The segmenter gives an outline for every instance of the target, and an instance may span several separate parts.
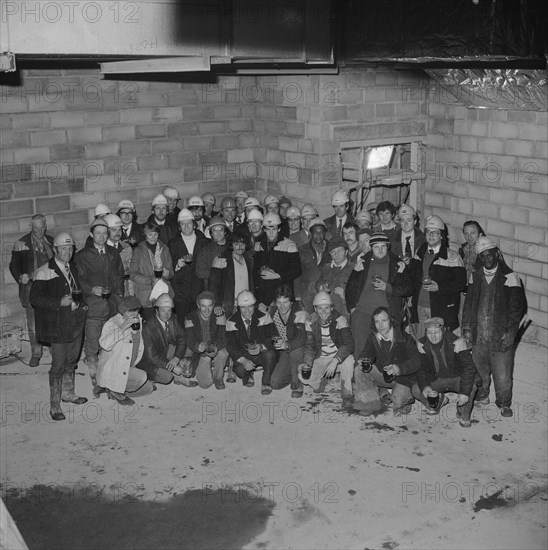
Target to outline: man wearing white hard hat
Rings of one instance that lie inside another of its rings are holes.
[[[373,224],[373,220],[371,214],[366,210],[362,210],[357,212],[354,218],[355,223],[357,224],[359,229],[365,229],[370,230]]]
[[[102,203],[98,203],[94,210],[94,219],[101,218],[111,213],[111,210],[106,204]]]
[[[194,218],[195,228],[202,233],[207,236],[206,232],[207,228],[207,223],[203,216],[205,209],[205,205],[202,198],[198,196],[193,196],[188,199],[188,210],[193,214]]]
[[[416,225],[417,217],[415,209],[411,205],[404,204],[400,206],[398,213],[399,213],[400,227],[396,229],[393,239],[391,241],[391,251],[397,256],[403,259],[407,265],[426,240],[424,234]]]
[[[156,224],[159,228],[159,240],[166,245],[168,244],[170,240],[174,237],[178,229],[176,219],[168,218],[168,211],[167,200],[163,193],[155,196],[152,202],[152,213],[147,220],[147,222]]]
[[[238,191],[235,196],[236,205],[237,213],[236,211],[235,225],[238,227],[244,226],[246,222],[245,209],[245,205],[246,201],[249,197],[245,191]]]
[[[114,214],[107,214],[104,218],[108,225],[109,238],[108,236],[107,244],[117,250],[120,256],[124,270],[124,281],[125,295],[134,295],[133,283],[130,279],[130,266],[133,249],[127,242],[122,241],[122,222],[120,217]]]
[[[180,232],[168,243],[174,270],[174,276],[171,282],[174,293],[175,310],[179,323],[184,326],[185,317],[196,305],[196,299],[202,288],[202,281],[195,274],[195,260],[203,247],[207,244],[207,240],[201,231],[196,232],[194,227],[195,221],[194,214],[189,210],[184,208],[179,211],[178,220]]]
[[[334,377],[336,373],[340,371],[341,387],[341,393],[344,405],[349,406],[352,401],[352,377],[354,366],[354,360],[353,356],[354,342],[352,334],[346,318],[333,308],[331,295],[326,292],[320,291],[315,296],[313,302],[315,314],[305,322],[305,327],[307,338],[303,359],[303,363],[299,366],[299,378],[303,384],[311,386],[316,393],[323,392],[328,380]]]
[[[120,218],[122,222],[122,241],[126,242],[133,248],[140,242],[144,240],[144,233],[141,225],[137,223],[137,217],[135,205],[130,199],[122,199],[117,206],[117,214]]]
[[[411,321],[414,325],[416,339],[422,338],[425,333],[424,322],[433,317],[441,317],[449,330],[453,331],[459,327],[459,321],[458,317],[461,291],[466,287],[466,271],[461,258],[457,252],[448,247],[447,240],[447,232],[443,220],[437,215],[428,217],[425,223],[425,234],[426,240],[416,253],[417,259],[411,263],[411,272],[414,283],[414,291],[412,299]]]
[[[301,209],[301,224],[302,226],[300,231],[291,234],[289,238],[295,242],[298,248],[308,243],[311,237],[309,229],[311,222],[315,219],[319,217],[316,207],[308,203],[303,205]]]
[[[81,285],[76,267],[70,262],[74,249],[74,241],[68,233],[61,233],[53,240],[54,257],[36,271],[30,292],[30,302],[35,309],[37,338],[41,342],[50,344],[52,360],[49,374],[50,396],[50,414],[54,420],[65,420],[61,407],[61,401],[77,404],[87,403],[87,398],[75,396],[75,372],[81,348],[86,316],[86,305],[82,298]]]
[[[167,203],[168,217],[171,217],[172,220],[176,220],[180,210],[178,203],[181,198],[179,192],[176,188],[171,186],[168,186],[164,189],[162,194],[166,197]]]
[[[11,274],[19,286],[19,298],[23,307],[25,308],[29,340],[31,347],[31,358],[29,362],[29,367],[38,367],[42,355],[43,349],[41,344],[36,339],[34,310],[29,301],[29,295],[34,274],[39,267],[47,262],[54,256],[53,245],[53,238],[47,234],[47,225],[45,216],[36,213],[31,219],[29,224],[30,232],[14,242],[9,268]]]
[[[246,216],[247,219],[247,217],[251,211],[255,209],[260,211],[262,215],[263,214],[263,210],[259,201],[259,200],[254,197],[248,197],[245,202],[244,204],[244,208]]]
[[[514,364],[515,342],[520,323],[527,309],[525,294],[520,278],[504,261],[497,245],[492,239],[486,236],[480,236],[475,245],[476,252],[483,268],[470,273],[463,314],[463,336],[473,344],[473,356],[483,385],[478,391],[476,401],[488,405],[491,375],[495,386],[496,404],[504,417],[511,417],[513,413],[511,408]]]
[[[195,256],[196,260],[195,265],[196,276],[203,281],[203,289],[207,290],[210,271],[216,258],[223,256],[227,249],[227,237],[228,231],[225,220],[219,216],[215,216],[210,221],[208,228],[212,239],[204,245]]]
[[[215,211],[216,199],[215,195],[210,192],[205,192],[201,197],[204,203],[204,218],[208,224],[210,219],[214,216],[219,214],[219,212]]]
[[[85,330],[84,349],[85,359],[89,369],[92,382],[95,386],[95,375],[101,330],[105,322],[117,312],[117,305],[120,298],[124,296],[124,268],[119,253],[107,244],[108,236],[108,224],[104,219],[98,218],[91,223],[90,230],[91,242],[86,244],[75,256],[75,260],[84,298],[89,308],[87,316]]]
[[[332,195],[331,202],[332,206],[335,212],[334,215],[324,220],[327,231],[331,237],[339,236],[342,237],[342,228],[347,221],[353,221],[353,217],[348,210],[348,206],[350,200],[347,191],[339,190]]]
[[[274,326],[272,319],[268,313],[260,311],[256,306],[256,299],[252,292],[244,290],[239,293],[236,301],[238,309],[227,321],[226,327],[227,345],[228,353],[234,363],[234,372],[241,379],[244,386],[250,387],[254,385],[254,372],[259,366],[263,367],[261,394],[266,395],[272,393],[271,380],[271,375],[276,363],[276,354],[273,348],[272,339]]]
[[[279,214],[279,200],[277,196],[272,194],[270,194],[265,197],[264,201],[264,205],[265,213],[270,213]]]
[[[300,232],[301,228],[301,210],[296,206],[292,205],[287,208],[286,214],[287,222],[289,230],[288,236],[292,241],[292,235],[295,235]]]
[[[266,242],[264,250],[259,251],[254,254],[254,270],[253,275],[256,299],[267,306],[272,303],[276,289],[280,286],[286,284],[293,288],[294,281],[302,274],[298,250],[294,242],[280,236],[281,219],[277,213],[267,213],[263,220],[263,226],[266,236]]]
[[[257,252],[265,249],[267,238],[263,228],[263,221],[264,217],[261,211],[258,209],[252,208],[247,215],[247,226],[251,242],[251,249],[249,252],[248,256],[251,257]]]

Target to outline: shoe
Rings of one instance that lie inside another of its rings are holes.
[[[501,416],[506,417],[508,418],[513,416],[513,412],[511,408],[510,407],[502,406],[504,407],[500,407]]]
[[[215,388],[218,390],[222,390],[226,388],[225,383],[221,381],[219,382],[214,382]]]
[[[66,370],[62,378],[62,395],[61,393],[62,402],[68,402],[79,405],[87,403],[88,399],[84,397],[77,396],[75,393],[75,372],[74,368],[69,368],[71,369]]]
[[[264,395],[268,395],[272,393],[272,387],[269,385],[263,385],[262,387],[261,394]]]
[[[99,398],[102,393],[106,393],[106,388],[105,388],[98,386],[94,386],[92,390],[93,394],[95,398]]]
[[[29,363],[29,367],[35,368],[36,367],[39,365],[40,361],[40,359],[42,358],[33,356],[30,360]]]
[[[381,406],[384,408],[388,408],[392,403],[391,395],[388,393],[387,393],[380,396]]]
[[[471,426],[472,425],[470,420],[467,420],[463,419],[457,408],[456,415],[456,416],[459,420],[459,425],[464,428],[470,428]]]
[[[109,390],[107,388],[107,392],[109,399],[115,400],[121,405],[125,406],[134,405],[135,403],[132,399],[123,394]]]
[[[196,380],[192,380],[184,377],[182,377],[179,383],[187,387],[194,387],[198,386],[198,382]]]
[[[402,407],[394,411],[393,415],[394,417],[398,417],[405,416],[410,414],[412,410],[412,404],[407,404]]]
[[[439,414],[440,410],[449,402],[449,398],[445,395],[443,395],[443,399],[436,409],[428,408],[426,408],[426,414],[432,416]]]
[[[229,374],[226,380],[227,383],[235,383],[237,381],[236,376],[232,373],[233,374]]]
[[[57,412],[59,411],[54,412],[50,410],[50,414],[53,420],[56,421],[61,421],[66,419],[65,414],[64,416],[63,412]]]
[[[250,375],[247,382],[244,385],[244,386],[249,387],[253,387],[254,385],[254,379],[252,374],[250,374]]]
[[[291,398],[300,398],[303,396],[304,390],[302,389],[300,390],[292,390],[291,394]]]

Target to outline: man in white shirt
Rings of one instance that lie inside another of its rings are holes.
[[[342,228],[347,221],[353,221],[353,217],[348,211],[349,197],[346,191],[340,190],[333,194],[331,201],[331,203],[335,212],[334,215],[324,220],[328,234],[328,238],[338,236],[342,236]]]

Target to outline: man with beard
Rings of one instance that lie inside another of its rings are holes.
[[[197,196],[191,196],[188,201],[188,210],[193,214],[194,220],[195,228],[206,236],[208,236],[206,232],[207,230],[207,225],[206,221],[203,217],[204,211],[204,203],[201,197]]]

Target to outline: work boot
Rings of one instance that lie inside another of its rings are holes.
[[[50,378],[50,414],[53,420],[58,421],[65,420],[65,415],[64,415],[60,405],[62,388],[62,380],[58,378]]]
[[[97,358],[87,357],[86,357],[84,361],[88,368],[91,380],[93,386],[97,385],[96,379],[97,371]]]
[[[226,382],[229,383],[235,383],[236,381],[236,376],[233,370],[233,363],[232,358],[228,357],[226,362],[227,374]]]
[[[80,405],[86,403],[88,400],[84,397],[80,397],[75,394],[75,369],[70,367],[69,366],[63,375],[62,382],[62,395],[61,397],[63,402],[68,402]]]
[[[38,367],[41,357],[33,356],[32,356],[29,362],[29,366],[33,368]]]
[[[112,390],[107,389],[107,392],[109,399],[115,400],[121,405],[125,406],[134,405],[135,403],[132,399],[128,397],[124,394],[112,391]]]

